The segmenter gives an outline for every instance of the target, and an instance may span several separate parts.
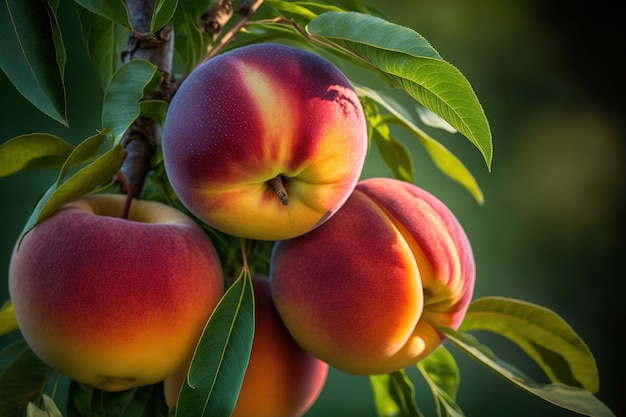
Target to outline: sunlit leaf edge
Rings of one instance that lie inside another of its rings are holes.
[[[544,400],[562,408],[570,410],[586,416],[601,417],[616,417],[614,413],[601,401],[591,393],[583,388],[575,387],[560,383],[554,383],[544,384],[534,381],[514,366],[498,358],[485,346],[479,343],[476,338],[467,333],[457,331],[444,327],[437,328],[445,335],[447,340],[464,353],[511,383]]]
[[[490,170],[493,153],[490,127],[481,104],[468,80],[456,67],[440,58],[438,54],[423,37],[413,30],[387,21],[379,17],[353,12],[326,12],[311,21],[306,27],[307,32],[315,39],[351,56],[356,56],[395,81],[396,85],[447,122],[471,141],[481,152]],[[373,35],[382,32],[382,36],[374,39]]]
[[[594,394],[599,391],[599,377],[595,359],[589,347],[565,320],[553,311],[545,307],[525,301],[499,296],[491,296],[473,300],[459,329],[463,331],[484,330],[496,333],[508,339],[517,345],[533,359],[544,371],[551,381],[567,383],[573,385],[569,380],[570,374],[575,378],[575,382]],[[568,364],[568,372],[561,376],[558,370],[554,368],[538,349],[539,346],[554,352]]]

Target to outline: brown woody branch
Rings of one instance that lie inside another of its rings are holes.
[[[170,95],[171,76],[173,53],[173,32],[170,26],[166,26],[150,36],[150,26],[154,5],[154,0],[125,0],[133,30],[129,37],[128,48],[122,55],[122,63],[135,59],[144,59],[154,64],[165,75],[159,96],[166,97]],[[126,178],[130,189],[134,197],[140,196],[147,175],[151,167],[152,158],[157,144],[160,139],[160,128],[154,120],[140,116],[130,127],[122,140],[126,155],[121,168],[121,172]]]
[[[232,0],[219,0],[213,7],[199,18],[198,25],[200,30],[208,34],[211,38],[213,42],[221,32],[223,28],[233,14]]]
[[[241,19],[234,24],[219,40],[217,44],[210,49],[208,54],[203,61],[206,61],[214,56],[229,42],[234,38],[235,34],[245,26],[251,16],[253,15],[263,2],[263,0],[245,0],[240,3],[237,13],[241,15]]]
[[[174,34],[171,26],[167,26],[150,35],[150,27],[154,6],[154,0],[125,0],[133,30],[129,37],[128,48],[122,55],[122,64],[134,59],[144,59],[154,64],[164,75],[157,98],[170,101],[177,87],[172,78],[172,64],[174,44]],[[126,154],[119,173],[126,178],[126,192],[130,191],[134,197],[140,197],[145,180],[151,168],[152,159],[161,134],[160,127],[154,120],[140,116],[128,129],[122,141]],[[233,13],[232,0],[219,0],[208,12],[201,16],[198,22],[200,29],[208,33],[213,40],[217,39]],[[220,40],[210,52],[209,57],[215,55],[245,24],[250,16],[255,12],[263,0],[243,0],[237,11],[242,17]]]

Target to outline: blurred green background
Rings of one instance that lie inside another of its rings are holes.
[[[434,193],[453,210],[465,228],[474,249],[477,265],[476,297],[494,295],[513,297],[549,307],[563,317],[585,340],[596,357],[602,387],[598,395],[618,416],[626,414],[622,393],[623,348],[616,339],[626,311],[620,292],[624,275],[622,252],[625,178],[624,173],[623,71],[618,64],[618,14],[600,2],[578,8],[569,3],[535,0],[422,0],[418,1],[370,0],[390,21],[413,28],[431,42],[443,58],[457,66],[473,86],[491,123],[494,141],[493,171],[489,173],[478,151],[464,137],[433,130],[428,131],[455,153],[474,174],[485,193],[486,203],[480,207],[467,192],[438,171],[417,143],[397,132],[413,152],[416,162],[416,183]],[[70,130],[42,115],[16,92],[4,76],[0,76],[0,143],[25,132],[52,132],[75,144],[96,131],[102,94],[80,40],[71,2],[61,2],[61,19],[68,56],[66,72]],[[512,386],[450,346],[462,372],[458,401],[467,416],[575,416]],[[6,279],[10,251],[31,210],[52,181],[50,173],[26,172],[0,179],[0,301],[7,298]],[[307,416],[376,417],[368,379],[331,371],[327,386]],[[516,347],[492,334],[477,334],[481,341],[541,383],[548,381]],[[428,415],[435,415],[431,395],[415,370],[411,370],[419,406]],[[370,157],[365,175],[391,175],[374,152]],[[11,338],[0,338],[0,347]]]

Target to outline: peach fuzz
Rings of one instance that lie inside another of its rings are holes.
[[[366,120],[358,97],[348,79],[329,61],[313,53],[290,46],[268,43],[241,47],[216,56],[195,69],[183,82],[170,103],[163,130],[162,146],[165,168],[174,191],[184,205],[199,218],[216,229],[234,236],[269,241],[293,237],[307,232],[322,223],[342,205],[352,191],[362,171],[367,147],[367,133]]]
[[[272,253],[270,275],[275,305],[289,331],[302,347],[339,370],[360,375],[387,373],[415,364],[439,346],[445,337],[437,330],[437,326],[458,327],[471,300],[475,277],[475,264],[469,241],[461,226],[450,210],[434,196],[412,184],[388,178],[373,178],[360,181],[343,207],[325,224],[305,235],[276,243]]]
[[[219,259],[213,245],[204,232],[193,220],[178,210],[160,203],[138,200],[132,201],[128,219],[119,218],[125,199],[124,195],[94,194],[68,203],[52,216],[33,228],[14,249],[9,268],[9,288],[19,326],[26,342],[43,361],[72,379],[103,390],[117,391],[161,381],[178,370],[192,352],[205,324],[224,292],[223,276]]]
[[[326,381],[328,365],[303,350],[293,339],[284,326],[274,306],[271,296],[269,279],[262,275],[252,275],[255,304],[255,332],[249,362],[238,398],[231,417],[300,417],[311,407],[319,395]],[[175,406],[180,388],[186,376],[187,367],[177,375],[165,381],[165,395],[167,404],[171,409]]]

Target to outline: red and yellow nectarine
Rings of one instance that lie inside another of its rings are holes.
[[[183,82],[169,105],[162,136],[163,159],[168,177],[176,194],[189,210],[209,225],[223,232],[234,236],[271,241],[300,235],[321,224],[343,204],[359,179],[365,159],[367,144],[366,120],[358,97],[345,75],[328,60],[310,52],[290,46],[269,43],[249,45],[218,55],[196,68]]]
[[[72,379],[100,389],[114,391],[159,382],[179,369],[192,352],[208,318],[223,294],[224,286],[220,261],[212,244],[202,229],[184,213],[160,203],[140,200],[133,200],[127,219],[120,218],[125,195],[96,194],[73,201],[32,229],[15,248],[10,262],[9,289],[19,327],[27,343],[43,361]]]
[[[255,332],[249,362],[238,398],[231,417],[300,417],[310,408],[319,395],[326,381],[328,365],[302,349],[293,339],[282,322],[274,306],[271,296],[269,278],[261,275],[252,275],[255,304]],[[176,376],[165,381],[165,397],[169,406],[174,408],[180,388],[186,375],[187,367]]]
[[[337,369],[356,374],[375,374],[391,372],[414,364],[433,351],[444,339],[437,326],[458,327],[471,300],[475,276],[475,264],[470,244],[461,226],[450,210],[434,196],[412,184],[388,178],[370,178],[359,182],[351,196],[340,210],[322,226],[300,237],[277,242],[273,248],[270,273],[273,297],[278,311],[293,337],[305,349]]]

